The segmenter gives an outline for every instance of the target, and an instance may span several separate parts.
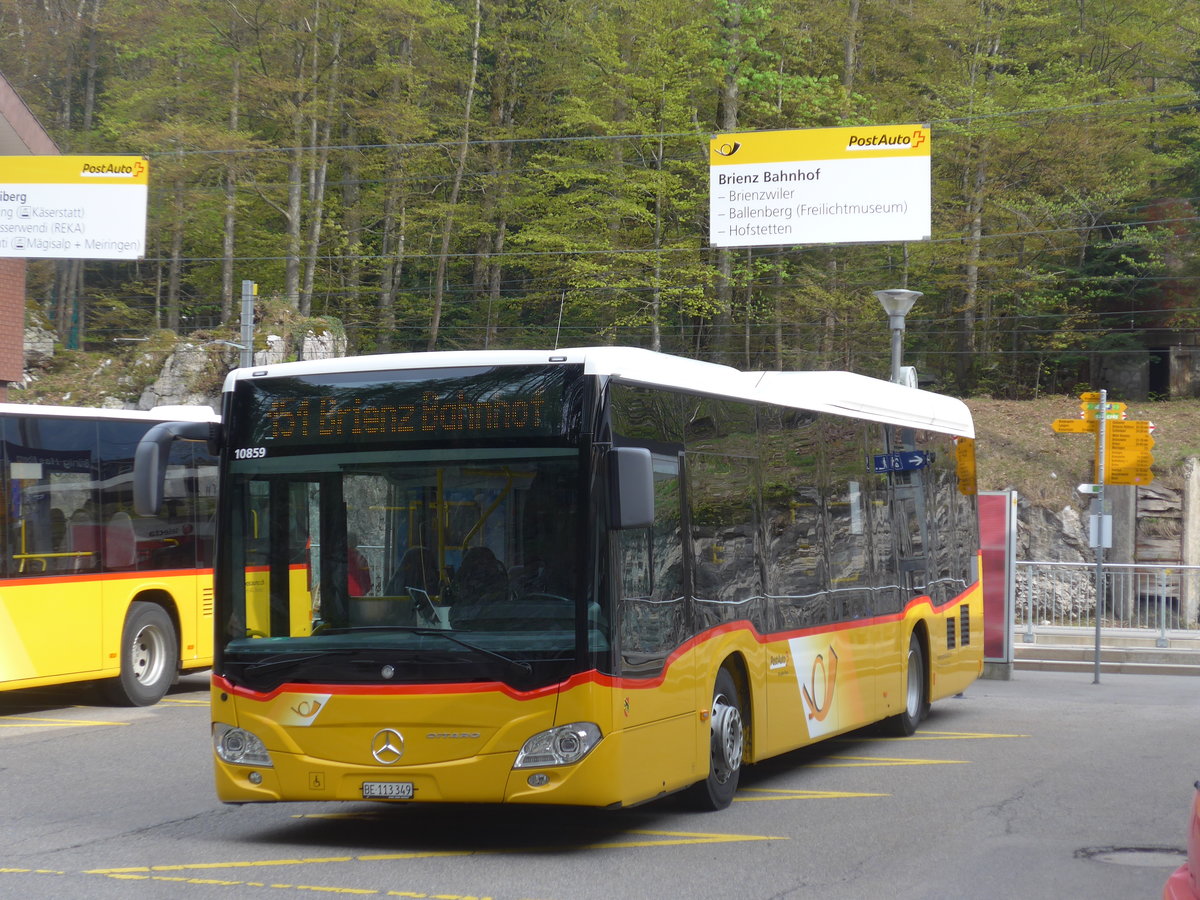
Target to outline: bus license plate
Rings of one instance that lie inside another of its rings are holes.
[[[362,795],[364,799],[412,799],[414,792],[413,782],[363,782],[362,787]]]

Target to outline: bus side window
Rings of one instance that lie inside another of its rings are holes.
[[[10,417],[4,423],[8,534],[7,573],[20,576],[49,575],[65,571],[94,572],[99,566],[103,521],[96,510],[97,458],[97,433],[94,421],[32,417]]]
[[[825,542],[825,518],[822,511],[821,477],[824,430],[820,417],[812,413],[769,409],[764,411],[760,433],[764,472],[763,499],[767,547],[768,591],[775,609],[775,628],[793,629],[826,623],[829,619]]]
[[[683,641],[686,609],[682,586],[683,554],[678,458],[654,453],[655,521],[651,528],[625,530],[613,532],[620,582],[621,601],[624,611],[621,618],[622,671],[626,674],[651,674],[660,669],[668,654]]]
[[[831,614],[834,621],[860,618],[871,615],[874,580],[868,557],[866,499],[864,490],[868,476],[864,462],[867,444],[864,425],[852,420],[832,419],[828,420],[826,456],[828,479],[826,484],[825,507],[828,523],[827,538],[830,580]]]

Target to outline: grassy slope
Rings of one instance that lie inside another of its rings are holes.
[[[1053,419],[1078,417],[1078,398],[1065,396],[1026,401],[979,399],[967,400],[976,424],[979,487],[982,491],[1016,488],[1020,496],[1035,504],[1055,508],[1078,503],[1077,484],[1092,481],[1093,437],[1083,434],[1056,434],[1050,429]],[[1155,422],[1154,471],[1156,485],[1180,488],[1183,461],[1190,456],[1200,456],[1200,400],[1128,403],[1128,418]]]

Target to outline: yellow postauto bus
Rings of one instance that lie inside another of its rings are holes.
[[[311,800],[571,804],[618,808],[686,789],[701,808],[723,808],[734,798],[742,766],[878,721],[909,735],[936,699],[961,692],[983,668],[972,418],[958,400],[843,372],[748,372],[635,349],[609,347],[543,351],[418,353],[275,365],[235,371],[226,380],[222,411],[212,733],[218,797],[229,803]],[[138,503],[148,512],[160,501],[158,463],[174,438],[205,439],[205,428],[182,425],[153,429],[138,450]]]
[[[137,517],[133,507],[133,466],[136,447],[150,426],[184,417],[204,427],[216,418],[209,408],[165,407],[151,412],[0,404],[2,524],[0,528],[0,690],[99,680],[112,703],[149,706],[163,697],[181,668],[207,668],[212,663],[212,564],[216,498],[216,463],[203,446],[190,441],[172,446],[164,467],[164,500],[159,516]]]

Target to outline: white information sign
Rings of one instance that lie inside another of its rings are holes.
[[[931,233],[931,175],[930,128],[925,125],[887,125],[716,135],[710,141],[710,243],[719,247],[741,247],[929,240]]]
[[[145,255],[148,178],[148,159],[140,156],[96,156],[20,156],[0,157],[0,257],[47,258],[138,259]]]

